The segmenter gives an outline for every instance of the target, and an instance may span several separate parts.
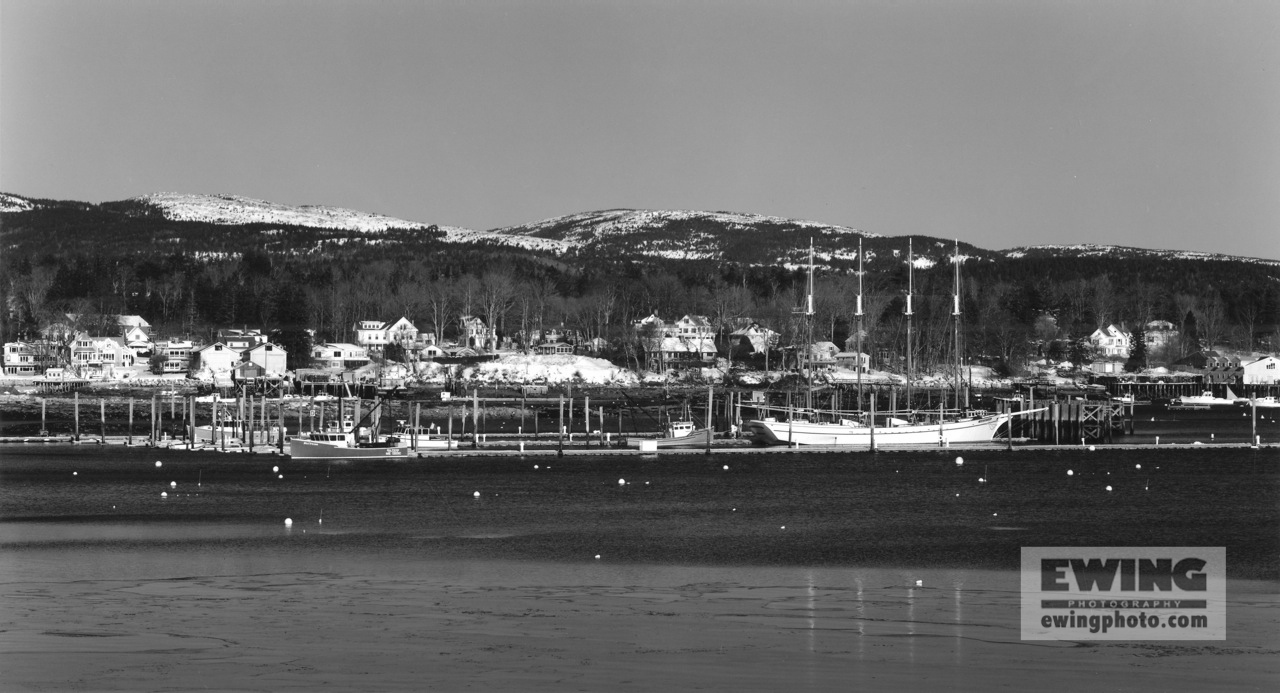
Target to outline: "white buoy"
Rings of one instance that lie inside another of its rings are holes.
[[[998,516],[998,513],[993,513],[993,516]]]
[[[955,496],[958,497],[961,495],[958,493],[956,493]]]
[[[986,481],[987,480],[983,477],[981,477],[978,479],[979,483],[985,483]]]
[[[1141,469],[1142,467],[1140,463],[1134,465],[1136,469]]]
[[[167,498],[168,495],[167,492],[162,492],[161,495],[162,498]]]
[[[78,472],[73,472],[73,476],[78,476]]]
[[[279,467],[277,466],[273,466],[272,471],[274,473],[279,473]]]
[[[596,560],[598,560],[602,557],[598,554],[596,554],[595,557]]]
[[[160,461],[156,461],[155,463],[155,467],[158,468],[162,467],[162,462]]]
[[[647,481],[646,480],[645,485],[649,485],[649,483],[651,482]]]
[[[963,466],[964,462],[964,461],[963,457],[962,457],[957,456],[955,460],[955,464],[958,466]]]
[[[785,525],[780,527],[781,530],[785,530]]]
[[[176,481],[171,481],[170,486],[170,488],[176,488],[177,484]]]
[[[283,475],[281,473],[279,476],[278,474],[278,479],[283,479]]]
[[[618,484],[620,485],[624,485],[626,484],[625,479],[621,478],[618,480]]]
[[[1105,490],[1109,492],[1113,490],[1113,488],[1111,485],[1107,485]]]
[[[1068,476],[1073,476],[1074,474],[1073,470],[1068,470],[1067,473]]]
[[[291,527],[293,523],[292,519],[287,517],[284,521],[284,525],[287,527]]]
[[[478,499],[479,498],[481,497],[481,493],[479,491],[475,491],[473,494],[473,497]]]
[[[729,466],[728,465],[724,465],[723,468],[723,470],[729,470]]]
[[[921,580],[917,580],[916,579],[915,584],[918,587],[922,587],[923,585],[923,581]]]
[[[539,469],[539,465],[535,464],[534,467],[535,470]]]
[[[1091,444],[1088,448],[1091,452],[1096,450],[1096,447],[1092,445]]]

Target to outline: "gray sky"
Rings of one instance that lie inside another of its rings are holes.
[[[282,203],[335,205],[425,222],[486,229],[588,210],[621,207],[741,211],[843,224],[886,235],[923,234],[955,238],[993,249],[1044,243],[1106,243],[1280,258],[1280,1],[930,2],[401,2],[288,0],[259,2],[0,0],[0,190],[28,196],[103,202],[156,191],[240,194]]]

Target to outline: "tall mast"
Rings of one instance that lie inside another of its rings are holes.
[[[954,274],[953,287],[953,309],[952,313],[953,319],[954,344],[955,390],[956,409],[960,411],[962,407],[961,402],[962,374],[961,370],[962,360],[960,334],[960,257],[958,249],[958,240],[956,238],[953,255]]]
[[[811,236],[809,254],[809,264],[807,282],[807,294],[805,306],[801,309],[793,312],[804,314],[806,322],[806,342],[802,351],[801,366],[805,375],[807,387],[806,400],[806,408],[813,409],[813,397],[812,370],[811,366],[812,358],[811,352],[813,345],[814,287],[814,244]]]
[[[909,281],[908,291],[906,297],[906,306],[905,310],[907,334],[906,345],[906,397],[907,409],[911,410],[912,392],[913,362],[912,345],[912,319],[913,313],[912,302],[914,287],[914,263],[912,245],[912,239],[909,238],[909,251],[908,255]]]
[[[863,396],[862,373],[863,368],[861,358],[862,353],[863,309],[863,257],[862,238],[859,236],[858,290],[856,301],[855,317],[857,318],[856,335],[856,352],[858,396],[858,411],[862,410]]]

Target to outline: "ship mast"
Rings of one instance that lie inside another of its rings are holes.
[[[800,309],[793,309],[793,314],[801,314],[805,316],[806,324],[806,342],[803,346],[799,363],[805,375],[807,387],[806,409],[813,409],[813,391],[811,362],[813,357],[811,353],[813,338],[812,334],[814,310],[814,251],[813,240],[811,236],[809,252],[809,262],[807,282],[807,294],[805,306]]]
[[[912,301],[914,289],[914,263],[912,245],[912,239],[909,238],[908,266],[909,270],[909,282],[905,308],[906,324],[906,405],[907,410],[911,411],[912,393],[913,362],[912,345],[912,318],[913,314]]]
[[[955,381],[955,398],[957,411],[963,413],[961,401],[962,375],[962,360],[960,334],[960,321],[961,317],[960,300],[960,257],[958,247],[958,240],[956,238],[953,255],[954,274],[953,287],[953,325]]]
[[[858,398],[858,411],[861,412],[863,403],[863,394],[862,373],[863,367],[861,358],[862,354],[863,310],[863,256],[862,239],[860,236],[859,240],[858,287],[855,315],[857,319],[856,334],[856,351]]]

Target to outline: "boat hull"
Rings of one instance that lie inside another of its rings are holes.
[[[704,447],[708,445],[712,439],[712,433],[707,429],[698,429],[687,435],[676,437],[667,437],[655,439],[631,439],[628,444],[633,447],[639,447],[642,441],[654,442],[658,448],[675,448]]]
[[[365,447],[351,447],[335,445],[295,438],[289,440],[289,454],[292,459],[367,459],[406,458],[410,450],[405,446]]]
[[[933,424],[906,425],[874,428],[875,447],[904,445],[912,446],[991,442],[997,431],[1010,419],[1009,413]],[[744,431],[756,443],[767,445],[813,445],[859,447],[870,447],[872,440],[872,428],[831,423],[752,420],[744,426]]]

